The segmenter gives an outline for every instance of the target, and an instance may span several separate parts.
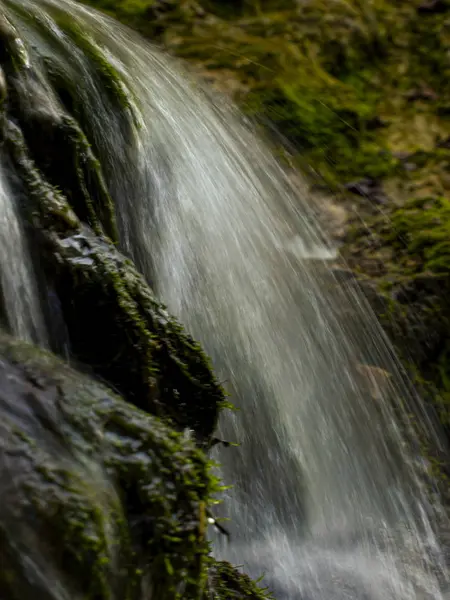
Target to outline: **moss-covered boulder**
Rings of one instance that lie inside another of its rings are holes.
[[[114,207],[109,196],[100,165],[79,124],[67,111],[26,54],[26,44],[17,42],[18,38],[13,26],[5,20],[0,31],[2,45],[1,54],[5,78],[5,98],[2,108],[3,146],[15,176],[14,187],[25,199],[23,208],[46,281],[58,295],[73,355],[112,385],[130,401],[148,412],[170,418],[177,426],[194,430],[200,442],[207,444],[213,432],[218,413],[224,402],[224,393],[211,372],[207,359],[200,348],[154,297],[147,283],[129,260],[118,251]]]
[[[262,600],[270,596],[227,563],[217,563],[208,555],[209,546],[206,540],[207,510],[218,490],[217,480],[210,474],[208,459],[189,437],[172,429],[167,423],[134,407],[105,386],[74,370],[53,355],[0,333],[0,493],[2,500],[0,511],[0,597],[14,599],[76,597],[102,599],[193,599],[208,598],[212,600],[245,599]]]
[[[204,559],[207,553],[205,511],[215,487],[205,456],[188,438],[176,432],[160,420],[137,409],[100,384],[74,371],[53,356],[0,334],[0,408],[1,414],[0,483],[2,502],[0,513],[0,596],[13,599],[68,597],[99,598],[198,598],[205,583]]]

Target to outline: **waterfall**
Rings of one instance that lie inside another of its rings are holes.
[[[13,194],[6,176],[4,168],[0,167],[0,248],[1,264],[0,271],[1,293],[9,328],[14,335],[26,341],[34,341],[45,347],[47,341],[47,335],[37,287],[25,236],[21,222],[16,198]]]
[[[405,414],[418,399],[407,383],[391,347],[358,287],[339,284],[330,267],[336,253],[316,222],[306,184],[293,181],[273,157],[253,129],[228,102],[209,93],[163,53],[104,15],[68,0],[4,0],[10,17],[29,46],[29,53],[41,59],[41,77],[51,89],[59,75],[74,83],[71,98],[58,98],[68,111],[80,105],[84,128],[104,168],[104,174],[119,217],[121,246],[133,259],[171,311],[203,345],[238,410],[222,414],[218,436],[240,446],[215,450],[224,482],[233,485],[226,493],[219,515],[229,517],[230,541],[214,535],[215,555],[242,565],[253,576],[265,573],[279,600],[429,600],[442,598],[440,579],[445,579],[435,528],[435,507],[430,505],[407,441]],[[26,295],[15,305],[19,286],[24,286],[28,261],[17,241],[23,239],[13,226],[8,239],[3,217],[1,236],[15,253],[11,264],[22,266],[21,275],[5,273],[3,285],[12,296],[8,312],[16,318],[39,314],[37,308]],[[122,111],[116,111],[91,58],[92,51],[118,74],[118,89],[125,99]],[[1,187],[2,214],[13,215],[7,188]],[[67,17],[83,31],[83,41],[66,30]]]

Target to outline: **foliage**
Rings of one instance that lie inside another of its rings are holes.
[[[257,600],[273,600],[272,596],[268,590],[260,588],[245,574],[241,574],[227,562],[222,561],[218,562],[212,562],[209,572],[209,588],[207,591],[205,600],[242,600],[246,599]]]
[[[88,0],[95,6],[104,9],[149,37],[162,43],[172,52],[193,62],[205,78],[233,94],[244,109],[258,119],[274,123],[298,155],[333,185],[357,177],[386,177],[395,175],[400,164],[394,153],[427,147],[436,132],[436,117],[441,135],[448,130],[446,94],[449,90],[449,66],[446,53],[450,32],[448,12],[427,13],[421,10],[422,0],[403,0],[394,3],[383,0],[336,0],[332,3],[319,0],[258,2],[254,1],[225,3],[211,1],[123,2]]]

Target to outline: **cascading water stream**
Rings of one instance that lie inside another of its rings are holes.
[[[1,263],[0,272],[1,292],[10,330],[17,337],[26,341],[36,342],[43,346],[47,344],[46,330],[39,299],[37,285],[35,280],[30,257],[15,198],[5,175],[4,168],[0,166],[0,249]]]
[[[365,300],[356,289],[339,285],[328,265],[333,253],[313,218],[306,189],[297,189],[250,129],[223,100],[212,99],[157,50],[106,17],[67,0],[5,0],[10,17],[37,56],[50,57],[52,65],[70,81],[83,82],[72,91],[83,112],[85,128],[100,159],[120,218],[121,242],[171,310],[203,344],[240,411],[222,415],[220,436],[241,446],[217,450],[224,480],[232,484],[220,513],[230,517],[231,542],[215,539],[215,552],[258,576],[263,570],[281,599],[350,600],[421,600],[442,598],[439,577],[445,580],[434,530],[434,517],[406,444],[402,419],[415,397],[403,380],[394,355]],[[119,73],[123,91],[131,100],[120,114],[113,110],[96,68],[69,30],[78,23],[86,43]],[[388,372],[381,383],[369,368],[363,376],[366,365]],[[52,76],[43,63],[41,77],[52,89]]]

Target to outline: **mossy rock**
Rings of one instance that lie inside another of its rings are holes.
[[[54,356],[0,333],[0,386],[1,434],[0,483],[3,501],[0,513],[0,553],[2,560],[0,596],[11,598],[52,598],[61,593],[69,597],[97,598],[144,598],[148,594],[166,600],[173,598],[199,598],[204,585],[208,545],[205,539],[205,510],[217,488],[216,480],[209,474],[209,464],[203,453],[185,436],[176,432],[162,421],[139,410],[123,400],[106,387],[74,371]]]
[[[206,593],[206,600],[270,600],[274,598],[267,589],[259,588],[255,582],[251,580],[248,576],[239,572],[235,567],[224,561],[212,562],[208,572],[208,589]]]
[[[300,3],[287,0],[264,2],[242,1],[225,4],[212,0],[189,1],[177,0],[165,4],[163,12],[158,2],[148,0],[115,2],[107,0],[86,0],[89,4],[104,10],[197,66],[201,74],[223,89],[229,88],[243,109],[260,120],[274,124],[287,140],[300,165],[308,164],[332,186],[363,176],[391,178],[397,175],[402,166],[395,154],[407,144],[408,152],[426,146],[430,137],[450,131],[446,98],[448,92],[449,70],[446,50],[449,38],[449,10],[423,11],[424,0],[412,0],[388,3],[383,0],[335,2],[308,0]]]
[[[210,370],[209,362],[199,346],[166,311],[153,295],[147,283],[134,266],[116,247],[115,213],[99,163],[81,128],[34,69],[31,54],[25,68],[19,59],[26,50],[25,44],[19,44],[21,55],[9,38],[16,35],[9,25],[3,36],[3,62],[8,93],[3,106],[3,126],[4,148],[16,176],[14,187],[25,199],[23,208],[47,281],[58,295],[69,336],[71,350],[75,357],[112,385],[130,401],[146,411],[170,418],[178,427],[194,429],[200,442],[207,444],[212,435],[220,408],[225,404],[223,391]]]
[[[132,402],[150,412],[168,416],[181,426],[193,428],[203,440],[211,436],[219,410],[224,402],[223,392],[210,371],[208,362],[199,347],[155,299],[149,287],[130,261],[121,255],[110,241],[96,235],[76,217],[62,194],[45,181],[29,155],[28,149],[18,128],[10,122],[6,127],[6,143],[17,172],[27,192],[35,228],[39,232],[38,241],[42,249],[48,276],[53,282],[61,302],[64,318],[70,333],[70,342],[77,358],[92,367],[101,376],[109,381]]]
[[[51,354],[14,339],[0,331],[0,429],[2,444],[0,451],[0,487],[3,500],[0,512],[0,555],[3,561],[0,576],[0,596],[16,600],[34,599],[49,600],[57,595],[99,599],[123,598],[129,600],[153,597],[162,599],[263,600],[272,597],[228,563],[216,562],[208,555],[209,546],[206,540],[207,510],[219,490],[218,482],[210,472],[210,462],[189,437],[177,432],[158,418],[148,415],[126,402],[105,386],[74,370]]]

